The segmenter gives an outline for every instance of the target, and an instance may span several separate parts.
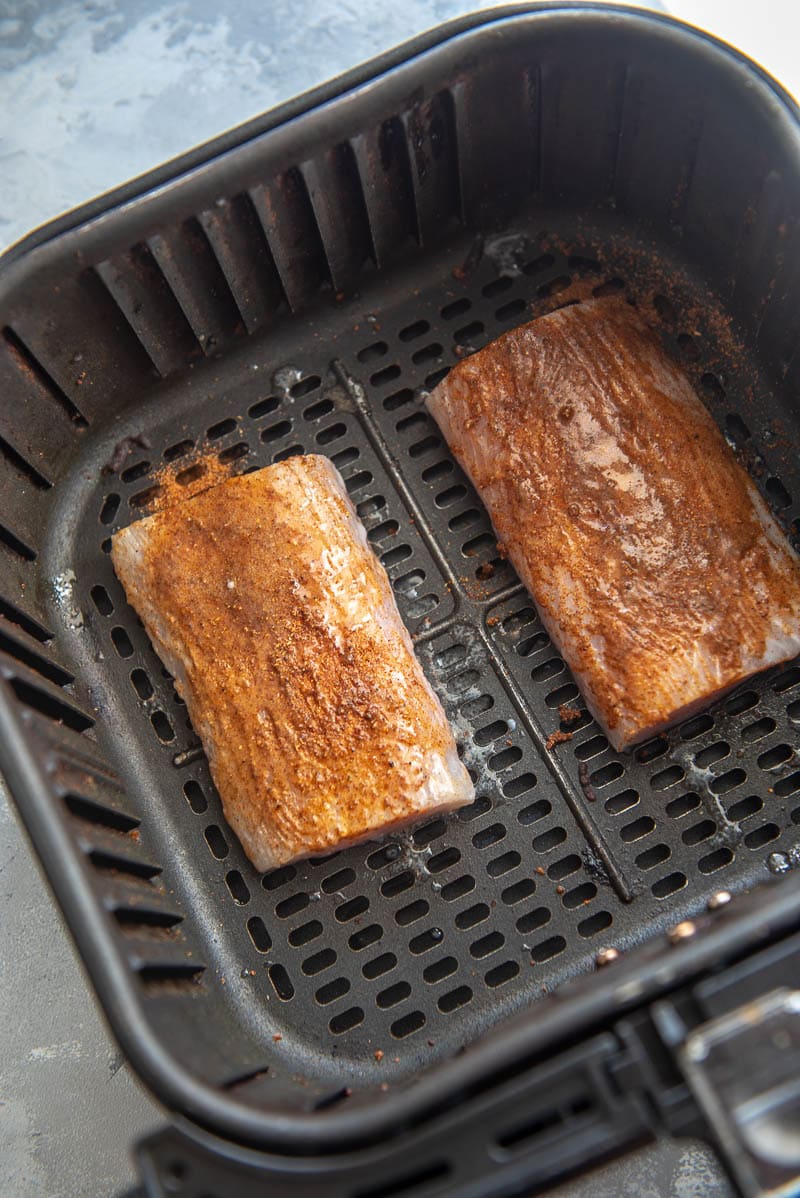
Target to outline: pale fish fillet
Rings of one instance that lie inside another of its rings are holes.
[[[112,560],[129,599],[176,684],[204,746],[227,819],[254,865],[264,871],[306,856],[329,852],[390,831],[408,822],[469,803],[475,795],[441,706],[423,673],[397,609],[385,571],[372,553],[337,470],[322,456],[302,456],[232,479],[121,530],[113,539]]]
[[[686,377],[628,304],[610,298],[569,306],[509,332],[455,367],[430,395],[428,405],[452,451],[482,497],[502,546],[534,599],[547,630],[580,684],[589,708],[619,750],[687,717],[754,673],[800,654],[800,561]]]

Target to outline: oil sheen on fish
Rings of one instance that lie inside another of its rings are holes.
[[[225,482],[123,529],[112,540],[112,560],[129,598],[171,674],[204,746],[227,819],[254,865],[264,871],[309,855],[324,853],[382,834],[412,820],[471,802],[475,795],[441,706],[424,675],[398,612],[386,573],[372,552],[336,469],[323,456],[301,456]]]
[[[427,402],[455,456],[483,498],[502,546],[535,600],[545,627],[581,685],[588,707],[619,750],[686,717],[756,672],[800,653],[800,561],[686,377],[631,307],[617,298],[571,305],[509,332],[454,367]]]

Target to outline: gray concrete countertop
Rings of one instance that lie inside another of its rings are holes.
[[[300,0],[232,0],[223,7],[214,0],[89,0],[54,4],[43,0],[0,0],[0,109],[4,117],[0,142],[0,249],[61,212],[446,19],[487,5],[471,0],[318,0],[312,5]],[[111,1039],[24,834],[0,784],[0,1188],[6,1198],[91,1198],[120,1193],[134,1181],[128,1146],[166,1116],[136,1082]],[[700,1145],[688,1142],[649,1148],[556,1191],[560,1198],[726,1198],[731,1192],[709,1152]],[[682,16],[691,16],[692,0],[676,4]],[[712,25],[705,2],[700,19]],[[728,23],[737,6],[726,5]]]

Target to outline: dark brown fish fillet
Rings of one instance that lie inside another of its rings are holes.
[[[800,562],[759,494],[685,376],[629,305],[614,298],[569,306],[512,331],[454,367],[427,402],[454,454],[482,496],[503,547],[535,600],[545,626],[576,677],[591,710],[616,748],[624,748],[678,721],[756,672],[800,653]]]

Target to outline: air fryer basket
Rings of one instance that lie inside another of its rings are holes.
[[[657,324],[792,538],[800,515],[800,415],[796,407],[800,138],[793,104],[751,64],[705,37],[654,15],[577,6],[486,14],[422,40],[127,192],[30,239],[1,263],[0,760],[115,1032],[135,1067],[168,1106],[227,1139],[289,1153],[356,1151],[484,1090],[502,1067],[508,1119],[525,1085],[513,1072],[570,1036],[574,1058],[555,1121],[585,1128],[605,1102],[617,1130],[583,1138],[590,1157],[646,1133],[640,1109],[591,1072],[621,1042],[607,1030],[613,1015],[732,961],[797,924],[792,868],[798,862],[800,667],[772,671],[700,717],[630,753],[615,754],[585,711],[566,742],[547,748],[564,702],[583,708],[578,691],[508,563],[500,557],[485,512],[420,401],[458,358],[565,298],[561,294],[622,292]],[[190,482],[212,453],[236,472],[313,450],[339,466],[477,784],[477,803],[454,817],[429,821],[409,834],[259,877],[226,826],[196,734],[111,569],[108,538],[153,500],[165,465]],[[494,1127],[493,1170],[554,1123],[520,1134]],[[717,917],[700,914],[770,880]],[[594,975],[611,947],[624,960]],[[426,1187],[449,1175],[420,1173]]]

